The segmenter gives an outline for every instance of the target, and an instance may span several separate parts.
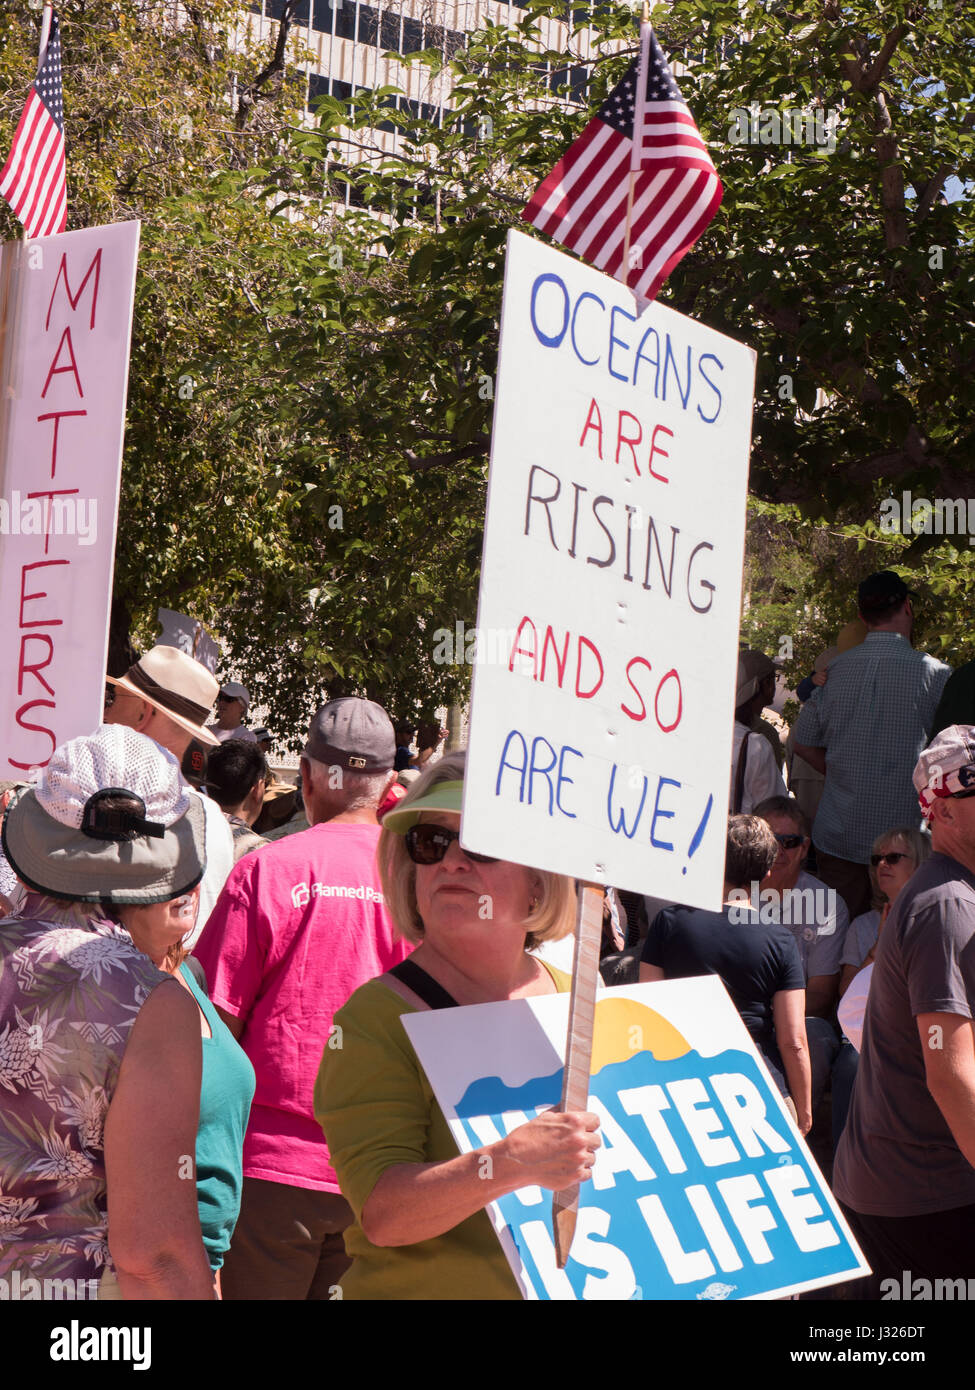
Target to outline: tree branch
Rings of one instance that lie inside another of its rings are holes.
[[[287,43],[299,0],[286,0],[278,26],[278,31],[273,54],[270,60],[248,85],[240,89],[238,95],[238,104],[235,121],[238,130],[242,130],[249,117],[251,110],[258,100],[267,95],[261,90],[273,77],[285,71]]]
[[[878,159],[881,163],[881,198],[884,211],[885,242],[888,251],[907,244],[908,234],[905,207],[905,189],[903,169],[898,159],[898,142],[884,94],[881,90],[877,90],[874,97],[876,112],[875,123],[880,130],[875,140],[875,147]]]
[[[906,24],[899,24],[886,37],[877,58],[867,71],[862,73],[862,84],[861,90],[867,95],[877,88],[885,73],[892,57],[900,41],[909,30],[910,26]]]
[[[483,436],[481,440],[466,446],[439,454],[420,457],[412,450],[404,450],[404,456],[415,473],[479,457],[483,457],[487,454],[489,443],[489,436]]]
[[[919,198],[917,212],[917,222],[923,221],[931,209],[942,190],[948,177],[955,173],[957,166],[943,163],[924,187],[923,191],[918,188]],[[962,121],[962,129],[971,129],[975,124],[975,111],[968,111]]]

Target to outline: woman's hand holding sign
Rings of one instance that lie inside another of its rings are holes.
[[[553,1110],[544,1112],[525,1124],[516,1128],[500,1143],[493,1146],[495,1169],[502,1181],[510,1174],[513,1179],[509,1191],[533,1184],[555,1191],[589,1179],[601,1141],[597,1132],[600,1117],[590,1112],[562,1112]]]

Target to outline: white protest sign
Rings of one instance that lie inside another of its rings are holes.
[[[591,1180],[581,1185],[575,1238],[565,1269],[556,1266],[550,1193],[536,1186],[509,1193],[486,1208],[519,1286],[528,1299],[726,1299],[779,1298],[870,1272],[854,1239],[720,980],[709,976],[610,989],[597,999],[588,1109],[599,1114],[601,1140]],[[559,1106],[569,996],[564,994],[402,1015],[402,1020],[462,1154],[496,1142],[541,1110]]]
[[[8,244],[2,248],[4,413],[0,443],[0,649],[6,654],[0,678],[0,777],[45,765],[56,745],[95,729],[102,716],[133,300],[140,224],[131,222]]]
[[[174,647],[200,662],[211,674],[215,674],[220,651],[218,643],[209,635],[201,622],[171,609],[158,608],[157,619],[162,629],[156,644]]]
[[[463,815],[464,844],[497,857],[705,907],[718,907],[723,880],[755,354],[744,346],[657,303],[637,319],[632,298],[618,282],[522,234],[510,232],[508,243]]]

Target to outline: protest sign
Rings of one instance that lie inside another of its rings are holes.
[[[140,224],[131,222],[3,245],[0,265],[2,288],[2,393],[0,429],[0,645],[6,656],[0,680],[0,775],[9,776],[46,765],[54,748],[67,739],[91,732],[100,723],[103,703],[132,312]]]
[[[464,798],[464,843],[481,852],[579,877],[715,909],[720,903],[730,774],[748,462],[755,355],[746,347],[657,303],[637,318],[631,296],[618,282],[518,232],[510,232],[508,246],[472,695],[471,736]]]
[[[669,1299],[708,1300],[780,1297],[865,1274],[869,1269],[721,982],[710,976],[615,988],[601,994],[597,1003],[588,1109],[599,1115],[601,1140],[591,1180],[581,1186],[575,1239],[565,1269],[557,1267],[549,1194],[536,1187],[507,1194],[487,1209],[522,1293],[528,1299]],[[462,1153],[489,1145],[559,1101],[569,996],[564,994],[403,1015],[402,1020]]]
[[[192,657],[206,667],[211,674],[215,674],[220,648],[199,621],[176,611],[160,608],[156,614],[162,630],[158,639],[158,645],[172,646]]]

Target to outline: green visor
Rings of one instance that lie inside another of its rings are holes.
[[[463,780],[442,781],[414,800],[409,794],[382,818],[382,828],[402,836],[417,823],[424,812],[444,812],[460,815],[462,806]]]

